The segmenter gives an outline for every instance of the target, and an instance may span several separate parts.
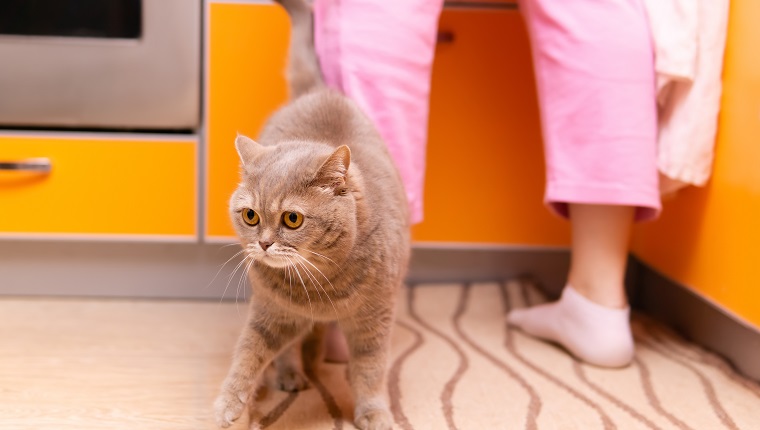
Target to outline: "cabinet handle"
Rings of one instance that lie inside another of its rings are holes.
[[[454,42],[455,38],[454,33],[450,31],[439,31],[437,34],[437,43],[440,44],[450,44]]]
[[[51,161],[47,158],[32,158],[34,159],[29,159],[17,161],[0,161],[0,171],[25,171],[45,173],[50,173],[52,166]]]

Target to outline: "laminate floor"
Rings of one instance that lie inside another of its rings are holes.
[[[607,370],[581,364],[553,345],[538,341],[504,325],[505,311],[545,300],[529,283],[513,282],[464,285],[420,285],[403,292],[394,336],[388,390],[397,429],[760,429],[760,387],[736,374],[722,359],[687,342],[655,322],[637,314],[632,321],[638,349],[634,363],[625,369]],[[210,408],[229,364],[232,348],[245,318],[246,306],[229,302],[3,298],[0,307],[0,430],[176,429],[214,429]],[[352,429],[352,408],[344,365],[325,364],[312,379],[312,388],[294,395],[266,389],[258,393],[263,418],[259,424],[268,429]],[[248,429],[248,419],[243,417],[232,429]]]

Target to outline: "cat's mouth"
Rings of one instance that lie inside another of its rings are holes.
[[[264,249],[260,246],[249,245],[248,249],[250,257],[259,264],[262,264],[271,268],[279,269],[294,270],[294,273],[302,271],[306,271],[310,273],[314,271],[321,273],[321,270],[307,258],[302,255],[295,248],[287,247],[277,244],[273,244]],[[314,254],[330,260],[321,254],[312,252]]]
[[[258,260],[262,263],[270,267],[275,268],[284,268],[289,267],[293,265],[292,260],[286,256],[282,255],[274,254],[266,252],[262,252]]]
[[[262,263],[272,268],[283,269],[299,265],[299,261],[303,258],[294,250],[275,244],[265,250],[261,249],[258,250],[256,259]]]

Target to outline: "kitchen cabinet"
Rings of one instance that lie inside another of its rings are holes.
[[[544,175],[539,121],[528,39],[519,12],[500,1],[501,7],[468,7],[446,8],[441,16],[440,35],[432,78],[431,110],[425,197],[425,221],[414,229],[414,239],[418,241],[493,243],[565,244],[568,236],[566,225],[547,212],[542,203]],[[284,72],[290,23],[286,13],[277,4],[215,3],[208,4],[208,57],[206,179],[205,239],[211,241],[227,241],[235,238],[227,211],[229,198],[239,179],[238,162],[233,143],[238,132],[255,137],[270,114],[287,99]],[[458,207],[456,228],[451,228],[450,219],[452,204]],[[498,222],[484,222],[485,212],[498,215]]]
[[[206,182],[205,197],[204,236],[206,241],[233,241],[234,233],[228,215],[228,201],[239,180],[238,159],[234,145],[235,136],[239,133],[255,138],[269,115],[286,100],[287,91],[284,73],[290,23],[287,14],[279,5],[248,3],[217,3],[212,1],[207,4],[207,74],[206,105],[207,123],[205,172]]]
[[[413,228],[413,239],[418,242],[558,246],[567,245],[569,238],[568,224],[550,213],[543,204],[544,175],[543,152],[538,108],[528,35],[518,9],[505,7],[498,8],[444,8],[439,24],[439,39],[433,68],[424,200],[424,221]]]
[[[0,170],[0,238],[63,238],[192,241],[197,237],[196,169],[197,141],[190,137],[138,136],[121,134],[6,132],[0,131],[0,159],[19,161],[38,158],[46,158],[51,166],[49,172]]]

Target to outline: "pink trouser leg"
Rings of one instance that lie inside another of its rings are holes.
[[[653,52],[645,13],[640,0],[566,2],[557,0],[522,0],[520,4],[531,39],[546,157],[547,185],[545,199],[551,208],[563,216],[568,216],[567,203],[635,206],[637,220],[655,218],[660,209],[656,155],[656,109]]]
[[[403,179],[408,197],[412,223],[422,221],[422,201],[429,108],[430,78],[437,31],[437,24],[443,0],[316,0],[314,5],[315,17],[315,45],[325,79],[328,85],[343,92],[356,102],[373,121],[383,137]]]

